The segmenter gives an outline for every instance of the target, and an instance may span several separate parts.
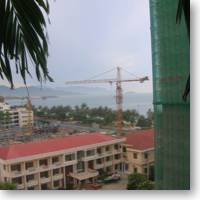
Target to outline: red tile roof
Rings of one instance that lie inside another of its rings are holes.
[[[19,144],[15,144],[3,147],[0,147],[0,158],[5,160],[12,159],[39,154],[52,152],[62,150],[78,147],[83,146],[101,143],[111,141],[116,139],[115,137],[107,135],[100,133],[84,133],[86,134],[75,135],[62,137],[60,138],[48,139],[40,141],[36,141],[27,143]]]
[[[137,150],[143,150],[147,149],[154,148],[154,129],[148,129],[146,130],[141,130],[127,135],[126,137],[126,141],[125,143],[131,146],[129,147]]]

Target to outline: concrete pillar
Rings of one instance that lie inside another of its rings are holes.
[[[84,165],[85,170],[83,171],[88,171],[88,161],[86,161],[85,160]]]
[[[52,163],[52,157],[48,158],[47,159],[48,167],[50,167]]]
[[[24,175],[23,180],[24,178],[23,182],[24,180],[24,185],[26,191],[27,189],[27,184],[26,175]]]
[[[65,167],[63,167],[63,171],[64,181],[64,188],[66,188],[66,174]]]
[[[75,163],[73,166],[73,173],[77,173],[77,167]]]
[[[41,185],[40,176],[40,172],[38,172],[38,189],[41,190]]]
[[[51,180],[50,183],[50,188],[53,189],[53,170],[52,169],[47,173],[49,173],[50,179]]]

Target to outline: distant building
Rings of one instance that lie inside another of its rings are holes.
[[[117,172],[121,170],[123,160],[122,151],[122,144],[126,139],[114,137],[100,133],[84,133],[79,135],[67,136],[61,138],[49,139],[46,140],[21,144],[16,144],[5,147],[0,147],[0,182],[11,182],[16,184],[18,189],[28,189],[32,190],[39,189],[52,189],[65,188],[67,184],[71,184],[77,185],[87,183],[91,183],[95,181],[99,175],[105,171],[112,173]]]
[[[13,106],[13,107],[8,104],[4,102],[0,102],[0,112],[3,114],[5,114],[5,118],[4,116],[3,119],[0,119],[0,128],[6,128],[21,127],[19,128],[25,127],[31,124],[32,126],[33,122],[33,111],[29,111],[26,107],[22,106]]]
[[[125,171],[129,174],[135,173],[139,173],[147,175],[148,178],[152,180],[154,179],[154,129],[149,129],[145,130],[140,130],[127,135],[126,138],[123,149],[124,149],[124,161]]]

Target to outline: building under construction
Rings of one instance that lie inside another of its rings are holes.
[[[181,21],[181,25],[176,23],[176,15],[178,3],[178,0],[150,0],[151,29],[152,51],[153,80],[154,96],[155,123],[156,137],[155,171],[156,189],[190,189],[190,106],[189,102],[184,102],[182,98],[189,72],[189,68],[190,64],[189,59],[189,43],[187,33],[186,25],[184,20]]]

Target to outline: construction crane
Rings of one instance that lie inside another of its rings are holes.
[[[25,85],[27,93],[27,101],[26,105],[25,105],[28,112],[28,116],[27,125],[26,133],[24,134],[31,135],[32,135],[33,131],[32,116],[32,104],[29,91],[28,87]]]
[[[114,79],[100,79],[94,80],[94,79],[75,81],[66,81],[65,83],[69,85],[70,84],[90,84],[103,83],[107,83],[111,84],[115,83],[116,85],[116,102],[117,110],[116,121],[117,131],[118,135],[123,135],[123,98],[122,87],[122,83],[129,82],[138,82],[142,83],[147,80],[149,80],[150,79],[146,76],[141,78],[132,79],[128,79],[122,80],[121,77],[121,68],[119,67],[117,67],[117,77]],[[102,74],[104,74],[103,72]]]

